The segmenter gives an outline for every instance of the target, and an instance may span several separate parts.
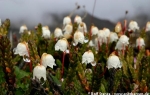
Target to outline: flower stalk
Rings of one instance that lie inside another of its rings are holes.
[[[62,60],[62,67],[61,76],[61,80],[63,78],[64,70],[64,64],[66,52],[64,50]]]

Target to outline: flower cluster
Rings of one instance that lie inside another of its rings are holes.
[[[116,25],[113,31],[105,27],[101,29],[95,25],[91,25],[90,30],[87,30],[86,22],[83,22],[83,18],[77,15],[72,22],[70,15],[65,17],[64,17],[62,25],[63,25],[63,28],[56,27],[54,31],[55,32],[51,32],[49,26],[38,25],[37,29],[33,32],[29,31],[26,25],[21,25],[19,32],[21,34],[21,38],[19,42],[14,50],[14,54],[23,57],[24,63],[30,66],[30,71],[33,75],[33,80],[38,79],[41,81],[42,77],[46,81],[51,81],[49,82],[43,82],[47,84],[42,86],[47,86],[49,83],[53,89],[56,90],[55,87],[59,89],[59,85],[66,85],[67,93],[71,93],[69,89],[75,89],[79,88],[75,85],[77,84],[81,86],[87,91],[96,91],[103,90],[103,88],[107,86],[106,90],[113,92],[119,91],[119,87],[123,88],[121,83],[123,79],[127,84],[129,80],[126,78],[133,78],[131,84],[136,83],[134,84],[139,85],[139,83],[135,81],[143,81],[139,79],[144,79],[147,81],[148,78],[143,77],[137,78],[141,75],[133,75],[137,72],[142,73],[146,71],[138,72],[139,68],[146,68],[148,63],[149,59],[145,59],[144,51],[146,46],[145,41],[146,39],[145,34],[150,31],[150,22],[147,22],[146,27],[141,31],[136,21],[131,21],[127,28],[125,22],[123,26],[119,21]],[[109,72],[109,78],[102,77],[107,73]],[[142,67],[141,61],[146,62],[146,65]],[[139,86],[145,87],[146,83],[142,82],[144,83]],[[150,51],[146,51],[147,55],[150,55]],[[123,85],[125,89],[130,89],[126,88],[125,83]],[[136,54],[133,50],[137,50]],[[139,35],[133,35],[137,33]],[[33,72],[31,71],[33,66]],[[1,26],[1,20],[0,23]],[[146,69],[148,71],[150,70]]]

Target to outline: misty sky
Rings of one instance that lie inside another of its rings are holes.
[[[51,21],[49,20],[51,19],[45,20],[46,18],[45,17],[43,21],[44,13],[58,13],[62,14],[62,13],[67,11],[70,12],[75,8],[75,5],[76,1],[79,5],[83,6],[84,4],[86,7],[87,12],[91,14],[93,9],[94,1],[95,0],[0,0],[0,19],[4,20],[7,18],[8,18],[14,23],[21,23],[17,21],[21,21],[22,24],[33,24],[37,25],[39,22],[47,24]],[[150,8],[149,3],[150,5],[150,0],[97,0],[96,3],[94,14],[94,16],[104,19],[108,19],[114,22],[123,17],[126,10],[130,11],[129,12],[128,17],[131,17],[137,14],[142,13],[150,14]],[[76,13],[73,14],[79,14],[77,13],[83,11],[83,8],[82,7],[79,11],[78,9]]]

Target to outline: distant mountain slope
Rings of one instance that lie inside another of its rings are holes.
[[[86,24],[88,29],[90,29],[91,24],[93,24],[99,28],[99,29],[103,29],[105,27],[110,28],[108,29],[113,30],[115,26],[116,25],[112,22],[108,20],[105,20],[94,17],[93,16],[93,19],[91,15],[87,13],[87,17],[86,15],[85,19],[83,19],[83,22],[87,23]],[[69,14],[70,13],[65,13],[61,15],[55,14],[47,14],[47,16],[51,16],[53,21],[51,22],[53,22],[51,26],[50,24],[51,29],[53,29],[58,26],[58,27],[62,27],[63,19],[63,18]],[[76,14],[71,17],[72,21],[74,21],[74,17],[77,15],[81,16],[81,17],[84,15],[80,14],[82,15]]]

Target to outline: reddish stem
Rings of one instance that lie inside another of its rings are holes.
[[[67,53],[63,52],[62,64],[62,68],[61,77],[62,79],[64,72],[64,66],[65,54]]]
[[[125,47],[123,43],[123,50],[122,51],[124,57],[124,49]]]
[[[29,64],[30,68],[30,72],[32,72],[32,64],[30,60]]]
[[[100,52],[100,43],[98,39],[98,49]]]
[[[107,53],[108,52],[108,48],[109,42],[109,36],[107,39],[106,48]]]

